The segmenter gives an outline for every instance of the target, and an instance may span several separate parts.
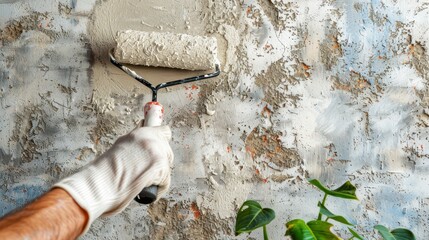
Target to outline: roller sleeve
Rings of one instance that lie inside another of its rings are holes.
[[[114,51],[114,56],[119,62],[128,64],[161,67],[165,67],[192,70],[204,70],[213,69],[215,65],[219,63],[217,56],[217,43],[216,39],[212,37],[194,36],[183,34],[177,34],[166,32],[147,32],[131,30],[119,31],[116,38],[116,47]]]

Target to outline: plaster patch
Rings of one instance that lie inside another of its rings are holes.
[[[203,20],[207,21],[205,28],[208,33],[212,33],[216,32],[219,28],[219,26],[224,24],[232,26],[238,27],[238,25],[241,21],[241,17],[243,13],[241,6],[240,1],[236,0],[229,1],[203,1]]]
[[[296,19],[296,13],[294,10],[296,7],[293,2],[285,2],[278,0],[257,0],[264,11],[265,15],[269,18],[275,28],[276,31],[281,31],[286,29],[287,27],[287,22],[290,21],[295,21]]]
[[[230,25],[223,24],[219,26],[219,28],[218,32],[223,35],[227,42],[226,57],[225,63],[224,63],[223,67],[224,71],[229,72],[231,68],[231,70],[235,70],[238,68],[237,63],[237,58],[238,56],[236,52],[236,49],[239,45],[241,43],[240,39],[239,32],[237,29]]]
[[[223,220],[217,219],[211,212],[199,213],[196,218],[195,211],[196,206],[195,203],[181,202],[172,203],[163,199],[152,205],[151,204],[148,210],[153,223],[150,234],[151,239],[217,239],[219,235],[224,234],[230,235],[232,231],[229,222],[233,219]]]
[[[338,58],[342,57],[343,55],[343,51],[340,43],[338,37],[339,33],[335,22],[330,22],[330,21],[326,24],[330,24],[328,26],[326,35],[323,41],[320,45],[319,50],[320,48],[320,58],[322,62],[325,66],[327,70],[332,70],[332,69],[338,62]]]
[[[37,30],[42,32],[51,37],[55,37],[58,35],[54,31],[47,29],[46,24],[49,18],[47,14],[45,13],[33,12],[32,14],[20,17],[20,18],[10,21],[0,32],[0,41],[7,42],[11,42],[19,38],[24,31]]]
[[[366,78],[360,73],[352,70],[346,78],[340,78],[337,76],[331,76],[330,80],[332,81],[332,88],[338,90],[343,91],[350,92],[353,100],[357,103],[361,105],[366,106],[372,104],[380,95],[383,91],[382,85],[377,81],[372,82]]]
[[[20,153],[20,156],[14,156],[20,158],[21,162],[29,162],[40,156],[39,147],[33,137],[45,131],[45,125],[44,118],[47,115],[37,106],[28,106],[23,112],[16,115],[15,128],[10,139],[11,146],[17,149],[13,152]]]
[[[264,90],[264,96],[263,100],[265,101],[274,107],[275,110],[283,106],[284,102],[290,102],[291,104],[296,106],[297,103],[300,99],[300,95],[288,94],[289,85],[297,84],[298,80],[290,75],[285,69],[285,65],[282,60],[278,60],[270,65],[267,70],[256,76],[255,80],[255,84],[260,87]]]
[[[119,124],[118,119],[111,115],[107,114],[97,114],[97,120],[96,125],[92,131],[91,138],[95,145],[96,146],[97,146],[104,143],[106,137],[108,142],[112,142],[113,138],[116,134],[115,135],[116,126]]]
[[[216,184],[211,183],[211,190],[198,195],[196,202],[200,210],[204,214],[209,212],[221,219],[228,219],[235,216],[236,209],[244,202],[252,187],[251,180],[253,176],[251,168],[251,160],[247,154],[238,154],[239,160],[243,165],[235,163],[228,155],[223,156],[218,153],[206,160],[210,165],[209,169],[213,168],[216,174],[208,173],[208,179],[211,175],[213,179],[218,179]]]
[[[411,54],[412,58],[411,62],[412,66],[416,69],[420,76],[427,80],[429,80],[429,57],[427,52],[423,45],[419,42],[417,41],[414,43],[410,43],[409,48],[409,53]]]
[[[291,168],[299,165],[302,161],[298,153],[295,149],[290,149],[283,147],[282,143],[280,139],[281,133],[275,132],[271,129],[260,128],[256,128],[246,137],[246,151],[251,154],[252,158],[256,158],[262,156],[270,162],[274,163],[279,169]]]
[[[64,4],[60,2],[59,4],[58,2],[58,11],[60,14],[69,15],[70,15],[73,9],[73,7],[66,4]]]

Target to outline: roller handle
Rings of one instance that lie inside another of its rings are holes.
[[[149,102],[145,105],[144,110],[145,117],[144,121],[143,126],[160,126],[162,123],[164,110],[162,105],[158,102],[153,101],[155,102]],[[149,204],[155,201],[157,197],[158,190],[158,186],[154,185],[142,189],[142,191],[133,199],[139,203],[144,204]]]

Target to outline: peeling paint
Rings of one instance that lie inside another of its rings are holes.
[[[28,106],[24,111],[16,116],[15,129],[14,129],[10,138],[10,142],[12,146],[16,146],[18,148],[13,152],[20,153],[20,157],[23,162],[29,162],[38,157],[40,157],[40,153],[37,149],[42,147],[38,146],[33,138],[37,135],[43,133],[45,130],[46,124],[43,119],[46,118],[46,114],[40,108],[36,106]]]
[[[338,58],[341,58],[343,55],[343,51],[341,45],[339,41],[338,36],[340,34],[338,31],[337,24],[334,22],[329,21],[327,24],[328,26],[326,36],[324,40],[320,46],[320,52],[321,56],[320,57],[322,62],[326,68],[328,70],[332,70],[332,67],[338,63]]]
[[[54,37],[57,35],[54,31],[47,29],[49,26],[49,19],[47,13],[32,12],[32,14],[18,18],[20,19],[10,21],[0,32],[0,41],[7,42],[11,42],[19,38],[24,31],[37,30],[42,32],[49,36]]]
[[[195,203],[190,203],[192,204],[182,202],[170,204],[166,200],[162,200],[151,206],[148,211],[154,224],[153,228],[150,233],[151,239],[216,239],[219,234],[231,234],[232,230],[229,225],[229,220],[219,220],[213,215],[208,213],[195,217],[195,210],[188,211],[191,209],[197,209]],[[194,218],[190,217],[192,214]]]
[[[282,169],[287,168],[291,168],[297,166],[301,163],[300,157],[297,151],[293,149],[288,149],[282,146],[280,138],[281,133],[277,133],[270,129],[260,128],[255,128],[251,132],[246,139],[246,150],[251,154],[252,158],[263,156],[270,162],[274,163],[276,167]]]
[[[298,80],[295,78],[290,76],[284,69],[284,61],[278,60],[270,65],[266,72],[265,71],[258,75],[255,80],[255,84],[263,89],[264,89],[264,100],[276,109],[283,106],[285,102],[289,102],[291,104],[295,106],[300,99],[300,96],[288,93],[289,85],[297,84]],[[303,68],[307,68],[306,66],[304,63]],[[300,75],[306,75],[301,73]]]

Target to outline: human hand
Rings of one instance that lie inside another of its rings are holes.
[[[158,199],[167,192],[170,184],[170,174],[174,156],[168,142],[171,138],[171,132],[168,126],[163,126],[159,127],[140,127],[117,139],[117,140],[110,149],[95,160],[87,165],[80,171],[75,174],[64,179],[54,185],[67,191],[81,207],[87,211],[89,219],[86,227],[84,233],[88,230],[93,221],[101,215],[109,215],[121,212],[134,198],[143,188],[154,185],[159,186],[157,198]]]

